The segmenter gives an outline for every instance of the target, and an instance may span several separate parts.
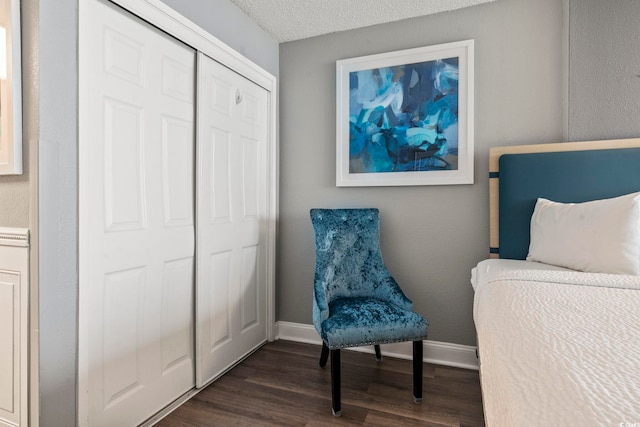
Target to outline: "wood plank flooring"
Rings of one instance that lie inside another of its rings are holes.
[[[376,362],[374,355],[342,350],[342,417],[333,417],[331,413],[330,360],[325,370],[318,367],[321,346],[282,341],[267,344],[222,377],[156,424],[161,427],[216,426],[403,426],[484,426],[480,386],[478,372],[429,364],[424,365],[422,404],[414,404],[412,398],[412,361],[385,357],[382,363]]]

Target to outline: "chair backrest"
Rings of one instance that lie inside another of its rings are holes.
[[[323,294],[327,304],[337,298],[344,297],[370,297],[376,295],[371,278],[380,277],[388,273],[384,265],[380,248],[379,219],[379,210],[374,208],[367,209],[311,209],[311,219],[315,234],[316,254],[316,263],[314,292]]]

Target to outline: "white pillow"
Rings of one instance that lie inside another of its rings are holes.
[[[531,220],[531,239],[527,260],[565,267],[575,270],[590,272],[640,275],[640,192],[614,198],[580,203],[560,203],[541,198],[538,199]]]

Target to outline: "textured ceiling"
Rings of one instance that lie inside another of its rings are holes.
[[[271,34],[280,42],[296,40],[334,32],[341,31],[447,11],[490,2],[496,0],[231,0],[258,23],[262,28]]]

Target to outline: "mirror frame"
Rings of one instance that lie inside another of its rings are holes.
[[[20,0],[0,0],[0,41],[0,175],[18,175],[23,173],[22,142],[21,60]]]

